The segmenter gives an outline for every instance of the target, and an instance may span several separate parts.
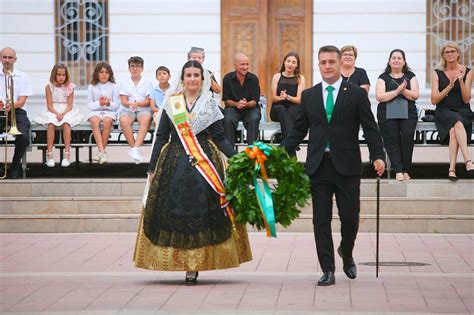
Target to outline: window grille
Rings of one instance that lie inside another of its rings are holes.
[[[427,85],[431,87],[431,82],[432,72],[436,67],[440,59],[440,47],[449,41],[455,42],[460,46],[462,54],[461,59],[461,63],[472,69],[473,65],[474,45],[474,0],[427,0],[427,7]]]
[[[56,53],[56,61],[67,65],[71,80],[80,89],[86,88],[91,79],[94,68],[97,63],[108,60],[108,38],[109,34],[108,21],[108,0],[56,0],[55,11],[55,31]]]

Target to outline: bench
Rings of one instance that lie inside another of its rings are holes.
[[[418,121],[415,132],[415,140],[414,147],[440,147],[442,146],[438,137],[438,133],[434,122],[428,122]],[[268,139],[271,144],[279,143],[278,138],[281,138],[281,134],[280,123],[276,122],[266,122],[264,123],[260,123],[260,139]],[[236,143],[237,151],[239,147],[244,147],[248,144],[244,141],[245,135],[245,129],[241,121],[236,129],[240,132],[239,139]],[[367,144],[364,138],[362,127],[359,133],[359,143],[361,147],[367,147]],[[385,151],[387,164],[386,167],[387,178],[390,178],[391,168],[391,163]],[[469,148],[474,146],[474,129],[471,138],[472,141],[468,144]],[[307,146],[307,139],[306,137],[301,146]],[[270,134],[269,139],[266,134]]]
[[[92,150],[96,145],[92,134],[92,130],[89,123],[85,122],[75,126],[72,130],[72,142],[71,147],[76,150],[76,166],[80,162],[79,153],[81,148],[88,147],[89,163],[92,163]],[[425,122],[419,121],[416,128],[415,137],[415,147],[441,147],[434,122]],[[41,125],[32,122],[30,132],[30,145],[27,152],[31,152],[33,147],[43,151],[43,163],[46,163],[46,129]],[[272,144],[279,143],[279,139],[281,135],[280,124],[277,122],[265,122],[260,124],[260,140]],[[123,136],[119,123],[115,123],[113,126],[108,146],[129,146]],[[240,122],[237,129],[239,132],[239,139],[236,143],[237,148],[246,146],[245,139],[245,129],[242,123]],[[62,142],[62,134],[59,127],[54,147],[60,150],[60,159],[62,159],[64,154],[64,145]],[[151,125],[148,136],[146,137],[143,145],[147,146],[152,144],[153,140],[154,130],[153,125]],[[26,179],[27,157],[26,151],[22,160],[23,176]],[[359,132],[359,142],[362,147],[367,147],[362,130]],[[387,158],[387,177],[390,178],[390,162]],[[9,140],[7,146],[14,146],[13,138],[9,136]],[[133,129],[135,133],[138,129],[138,123],[133,123]],[[307,146],[307,139],[300,145]],[[473,141],[468,146],[474,146]]]
[[[76,165],[78,165],[80,160],[80,149],[85,147],[88,148],[89,163],[92,163],[92,150],[96,145],[92,132],[92,128],[88,122],[84,122],[72,128],[71,135],[71,148],[76,150]],[[33,147],[43,151],[42,156],[43,163],[46,163],[46,152],[47,148],[46,139],[46,135],[47,129],[43,126],[32,122],[30,130],[30,146],[27,151],[31,152]],[[112,127],[107,146],[129,146],[123,134],[118,121],[112,125]],[[64,150],[64,146],[62,138],[62,130],[59,126],[56,130],[56,134],[54,148],[59,149],[60,151],[60,160],[63,160]],[[148,135],[145,139],[143,145],[147,146],[152,144],[154,132],[154,127],[152,124],[149,129]],[[132,126],[134,134],[138,131],[139,126],[136,121]]]

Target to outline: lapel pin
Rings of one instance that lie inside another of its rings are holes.
[[[347,89],[347,87],[344,87],[343,90],[346,91]]]

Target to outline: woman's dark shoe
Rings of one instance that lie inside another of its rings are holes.
[[[467,173],[471,176],[474,176],[474,166],[471,160],[467,160],[465,164],[466,165],[466,169]],[[471,166],[469,169],[468,166],[469,162],[471,165]]]
[[[455,170],[451,169],[449,169],[448,176],[449,180],[453,181],[454,182],[458,180],[458,176],[457,178]]]
[[[197,284],[197,282],[198,272],[192,272],[188,271],[187,273],[186,271],[185,284],[185,285],[189,286],[193,286]]]

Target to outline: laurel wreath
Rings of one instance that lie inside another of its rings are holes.
[[[300,212],[299,208],[304,206],[310,195],[310,179],[304,172],[304,167],[295,157],[290,158],[285,149],[277,147],[272,145],[269,156],[265,162],[265,167],[268,177],[276,180],[276,184],[272,181],[269,183],[272,189],[272,195],[275,217],[275,222],[280,224],[284,227],[288,226],[298,217]],[[243,224],[248,223],[260,230],[265,228],[264,220],[262,216],[262,212],[257,201],[253,179],[255,174],[255,160],[253,160],[244,152],[240,152],[229,159],[229,165],[225,179],[226,199],[230,201],[234,209],[236,221]]]

